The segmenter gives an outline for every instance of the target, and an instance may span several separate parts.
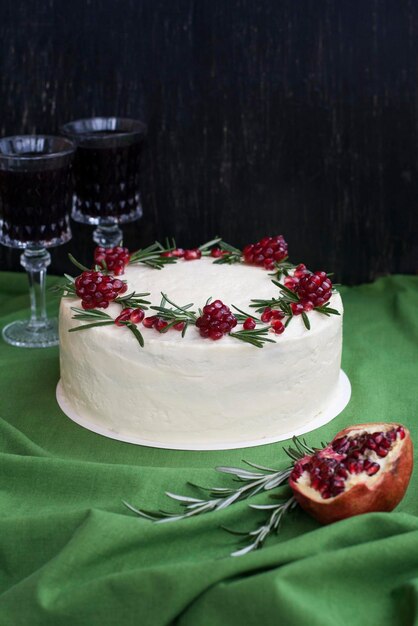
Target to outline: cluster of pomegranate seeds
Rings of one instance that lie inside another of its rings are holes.
[[[288,288],[294,291],[301,278],[306,275],[311,273],[310,272],[303,263],[296,266],[293,276],[286,276],[284,280],[284,285]]]
[[[202,337],[209,338],[213,340],[221,339],[224,334],[228,334],[237,324],[237,320],[229,308],[219,300],[215,300],[215,301],[206,305],[203,309],[202,315],[197,319],[196,324]]]
[[[123,293],[127,291],[127,285],[122,281],[98,271],[85,271],[75,279],[75,290],[77,295],[81,300],[83,309],[107,308],[110,302]]]
[[[97,265],[102,265],[104,263],[108,270],[112,272],[117,276],[122,275],[124,272],[126,266],[129,262],[130,258],[130,254],[128,248],[117,246],[112,248],[96,247],[94,254],[94,260]]]
[[[311,308],[323,306],[331,297],[332,291],[332,282],[324,271],[318,271],[314,273],[309,273],[301,277],[295,288],[295,290],[302,304]]]
[[[125,325],[121,322],[130,322],[134,324],[138,324],[143,320],[145,315],[143,310],[139,308],[125,308],[119,316],[115,319],[115,323],[117,326],[121,326]]]
[[[280,235],[273,237],[265,237],[256,243],[245,246],[243,250],[244,259],[247,263],[265,267],[265,269],[270,270],[274,269],[276,263],[283,261],[288,256],[288,246],[282,235]]]
[[[305,471],[310,473],[310,486],[321,494],[323,499],[328,499],[337,496],[345,491],[345,483],[349,475],[358,474],[365,472],[369,477],[375,474],[382,468],[375,457],[383,458],[387,456],[397,439],[404,439],[406,434],[404,427],[400,426],[385,432],[364,433],[351,437],[346,436],[336,439],[325,450],[320,450],[310,457],[302,459],[295,464],[290,477],[296,483]]]

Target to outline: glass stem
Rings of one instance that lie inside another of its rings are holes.
[[[47,319],[45,299],[46,279],[46,272],[52,258],[47,250],[43,248],[39,249],[27,248],[21,256],[21,263],[28,273],[31,310],[31,314],[27,329],[35,331],[43,329],[47,326]]]
[[[94,230],[93,234],[93,238],[94,242],[103,247],[107,248],[111,248],[120,245],[122,241],[123,237],[123,233],[118,224],[114,224],[110,225],[100,225]]]

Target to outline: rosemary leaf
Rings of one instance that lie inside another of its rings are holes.
[[[86,271],[92,271],[91,268],[88,268],[76,260],[74,256],[70,253],[68,255],[69,260],[79,269],[83,272]]]
[[[102,321],[84,325],[71,328],[68,332],[72,332],[89,329],[94,327],[107,325],[114,324],[114,323],[113,319],[112,321]]]
[[[136,325],[131,322],[127,322],[126,325],[133,334],[137,340],[141,347],[144,347],[144,340],[142,335]]]
[[[215,237],[215,238],[201,245],[198,249],[203,252],[208,250],[217,244],[219,244],[222,240],[222,238],[220,237]]]
[[[302,314],[302,318],[305,326],[307,330],[310,330],[311,327],[310,324],[307,314],[303,311]]]
[[[278,281],[276,280],[272,280],[273,284],[274,284],[279,287],[282,292],[293,302],[299,302],[299,297],[294,292]]]

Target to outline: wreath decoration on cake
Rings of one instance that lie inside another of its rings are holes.
[[[94,264],[92,268],[85,267],[70,254],[71,261],[81,270],[81,274],[74,278],[65,274],[66,283],[58,288],[63,296],[81,299],[81,307],[71,307],[74,319],[84,323],[68,330],[74,332],[107,325],[126,327],[132,332],[141,347],[145,345],[144,338],[140,328],[151,329],[163,334],[172,330],[180,332],[183,337],[190,326],[194,326],[203,338],[215,341],[222,339],[226,335],[261,349],[267,343],[276,343],[272,337],[282,335],[294,317],[301,316],[306,329],[310,330],[309,312],[316,311],[327,316],[340,314],[337,310],[330,307],[329,301],[335,289],[329,274],[324,271],[311,271],[303,264],[295,265],[289,261],[287,243],[282,235],[264,237],[260,241],[247,245],[241,250],[223,241],[221,237],[217,237],[196,248],[188,249],[179,248],[174,240],[167,240],[164,245],[158,241],[145,248],[132,252],[122,245],[111,248],[96,247],[94,254]],[[194,303],[177,304],[164,292],[158,306],[146,299],[151,293],[128,293],[127,283],[121,278],[127,265],[141,264],[156,270],[161,270],[168,264],[197,261],[203,257],[212,257],[214,264],[244,263],[261,267],[268,271],[276,291],[270,300],[252,298],[248,307],[254,311],[245,311],[231,304],[231,308],[218,299],[210,298],[197,310]],[[112,301],[121,307],[121,313],[114,318],[104,311]]]

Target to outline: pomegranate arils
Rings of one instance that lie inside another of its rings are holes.
[[[167,251],[161,254],[161,257],[169,257],[167,258],[175,257],[180,258],[184,257],[185,252],[184,249],[180,248],[175,248],[175,249]]]
[[[185,322],[178,322],[172,326],[172,328],[178,331],[183,331],[185,326]]]
[[[137,324],[141,322],[144,318],[145,314],[143,310],[139,308],[138,308],[131,311],[130,318],[129,318],[132,323]]]
[[[301,315],[304,311],[304,305],[301,303],[293,303],[293,302],[290,304],[293,315]]]
[[[120,275],[124,273],[125,267],[129,262],[130,258],[130,254],[128,248],[118,246],[111,248],[105,248],[100,246],[95,248],[94,255],[95,264],[102,265],[112,272],[116,275]]]
[[[162,332],[168,325],[168,322],[163,319],[159,317],[157,317],[154,322],[153,326],[158,332]]]
[[[288,253],[288,246],[282,235],[280,235],[273,237],[265,237],[256,243],[245,246],[243,253],[245,262],[256,265],[263,266],[268,270],[274,269],[276,263],[278,263],[286,258]]]
[[[345,482],[350,475],[357,475],[364,472],[369,476],[373,476],[381,469],[381,465],[376,461],[377,457],[384,458],[388,455],[396,440],[405,437],[405,430],[400,427],[386,432],[379,431],[372,433],[365,432],[352,437],[346,436],[335,439],[328,447],[313,454],[308,460],[304,459],[296,463],[291,475],[291,479],[296,482],[300,479],[304,472],[308,472],[310,476],[310,486],[321,494],[323,499],[334,497],[345,491]]]
[[[202,315],[197,319],[196,324],[202,337],[210,338],[213,340],[219,340],[224,334],[228,334],[237,324],[237,320],[229,308],[219,300],[215,300],[214,302],[208,304],[203,308]]]
[[[143,320],[143,325],[147,328],[152,328],[157,318],[158,317],[154,315],[154,316],[145,317]]]
[[[313,273],[308,273],[302,276],[295,287],[295,291],[298,295],[303,306],[306,303],[311,303],[307,306],[318,307],[323,305],[331,298],[332,290],[332,283],[325,272],[321,271]]]
[[[76,294],[81,300],[83,309],[107,308],[110,302],[127,290],[127,285],[123,282],[110,276],[97,271],[85,271],[75,279],[75,286]]]
[[[270,307],[266,307],[263,312],[261,316],[261,321],[266,323],[270,321],[272,317],[272,310]]]
[[[275,333],[278,334],[282,334],[285,330],[285,326],[281,320],[277,319],[273,319],[271,322],[271,326]]]
[[[243,326],[244,330],[252,330],[256,328],[256,324],[255,320],[249,317],[244,321]]]
[[[125,322],[130,320],[131,313],[133,312],[133,308],[127,308],[122,311],[122,313],[115,319],[115,323],[117,326],[121,326],[125,325],[120,322]]]
[[[202,252],[197,248],[193,248],[195,249],[188,249],[184,251],[184,255],[183,259],[187,261],[200,259],[202,255]]]

